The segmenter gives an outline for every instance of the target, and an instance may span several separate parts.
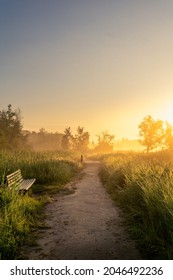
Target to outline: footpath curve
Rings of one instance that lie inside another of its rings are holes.
[[[71,188],[75,188],[75,192],[69,195],[64,195],[62,196],[56,195],[51,203],[46,206],[46,228],[38,231],[37,236],[37,246],[28,248],[25,252],[27,259],[48,260],[56,259],[57,260],[106,260],[128,260],[141,259],[140,253],[137,250],[135,242],[130,238],[125,225],[121,211],[111,199],[102,185],[98,176],[99,162],[95,161],[88,161],[84,170],[84,174],[81,180],[71,184]]]

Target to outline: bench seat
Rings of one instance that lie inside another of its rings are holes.
[[[36,179],[26,179],[22,181],[19,186],[19,190],[27,190],[34,184],[35,180]]]
[[[23,179],[20,168],[19,170],[16,171],[6,176],[7,186],[10,188],[15,188],[19,190],[20,191],[27,191],[34,183],[36,179]]]

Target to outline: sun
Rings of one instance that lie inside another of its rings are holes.
[[[165,111],[164,115],[164,119],[170,123],[171,124],[173,124],[173,105],[171,106],[169,105]]]
[[[154,109],[153,116],[151,112],[151,116],[152,116],[156,119],[162,120],[163,122],[167,122],[166,121],[170,124],[173,125],[173,102],[166,102],[163,104],[158,104],[161,105]]]

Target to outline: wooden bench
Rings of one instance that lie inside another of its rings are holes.
[[[6,176],[7,187],[8,186],[10,188],[16,188],[17,190],[26,192],[34,183],[36,179],[28,179],[24,180],[21,173],[21,170],[20,169]]]

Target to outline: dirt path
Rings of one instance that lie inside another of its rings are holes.
[[[61,196],[55,196],[53,202],[47,205],[46,210],[46,224],[48,227],[43,230],[39,230],[38,235],[38,246],[31,248],[24,252],[28,259],[55,259],[68,260],[107,259],[141,259],[140,255],[135,246],[135,243],[130,238],[125,228],[121,212],[113,203],[100,182],[98,175],[99,163],[97,162],[87,162],[84,171],[85,174],[81,180],[72,185],[77,189],[73,194]]]

